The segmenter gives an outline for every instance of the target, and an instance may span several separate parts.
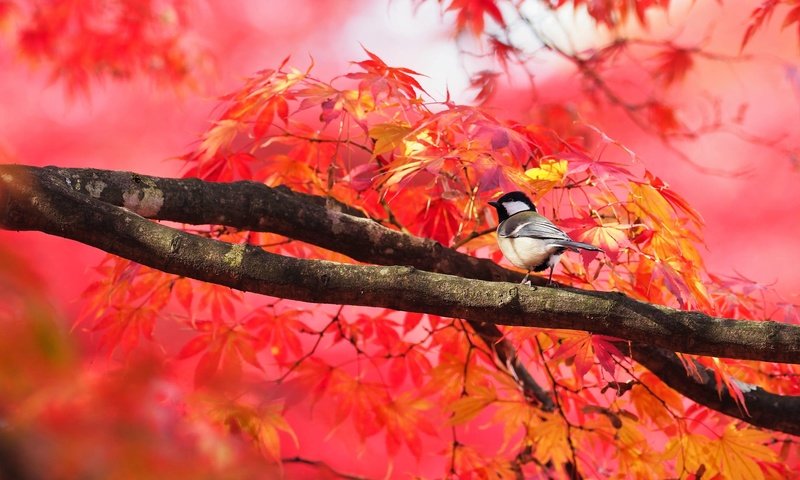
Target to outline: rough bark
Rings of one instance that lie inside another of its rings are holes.
[[[797,397],[774,395],[759,389],[747,394],[750,417],[739,410],[725,391],[720,397],[714,384],[700,383],[687,376],[674,352],[800,364],[800,327],[780,323],[733,320],[643,303],[613,292],[596,292],[567,288],[529,288],[504,281],[518,281],[522,277],[491,262],[466,256],[432,241],[394,231],[357,214],[352,208],[319,198],[249,182],[221,184],[191,179],[164,179],[128,173],[93,170],[0,166],[0,226],[7,229],[37,230],[81,242],[161,270],[246,291],[310,302],[366,305],[467,319],[489,344],[499,325],[574,329],[609,335],[630,341],[632,356],[679,392],[700,403],[763,427],[800,435],[800,401]],[[193,235],[148,220],[142,217],[196,224],[216,224],[277,233],[339,252],[360,261],[389,266],[355,265],[283,257],[251,246],[235,245]],[[520,368],[512,352],[503,347],[504,363]],[[764,407],[755,414],[750,402]]]

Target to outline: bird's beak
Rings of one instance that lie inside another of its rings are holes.
[[[499,206],[499,203],[495,201],[489,201],[488,204],[496,208]]]

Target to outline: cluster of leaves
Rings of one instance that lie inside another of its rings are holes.
[[[764,26],[771,18],[775,10],[779,7],[784,7],[788,9],[781,26],[784,29],[794,24],[800,34],[800,9],[795,2],[787,0],[765,0],[751,12],[750,19],[742,40],[741,47],[743,50],[750,41],[754,34]]]
[[[532,92],[547,86],[547,80],[537,80],[541,64],[566,62],[572,65],[574,82],[566,87],[576,92],[562,106],[579,110],[584,119],[602,127],[610,109],[623,113],[640,130],[663,141],[676,156],[701,171],[713,171],[694,162],[679,150],[681,142],[692,141],[704,135],[721,133],[752,144],[766,146],[793,161],[796,152],[792,145],[763,138],[757,132],[757,125],[747,115],[750,105],[761,105],[756,99],[729,110],[723,107],[719,91],[701,91],[697,87],[681,88],[681,81],[690,73],[722,63],[729,70],[736,64],[770,69],[783,68],[782,62],[766,56],[743,56],[742,52],[778,12],[785,13],[782,28],[799,25],[800,9],[791,0],[766,0],[749,13],[743,8],[740,24],[747,24],[740,43],[717,39],[720,35],[711,28],[701,37],[684,28],[684,21],[661,21],[676,4],[667,0],[605,0],[601,1],[553,0],[548,2],[493,0],[439,0],[446,13],[455,15],[453,22],[461,50],[476,62],[472,66],[471,85],[478,103],[492,103],[500,79],[528,77]],[[565,23],[570,18],[590,18],[599,29],[591,43],[562,41],[560,30],[546,27]],[[536,92],[531,97],[533,110],[548,106],[535,105]],[[695,13],[680,13],[688,23]],[[727,17],[731,11],[737,13],[735,7],[720,14]],[[728,175],[742,172],[724,171]],[[793,135],[788,128],[784,135]]]
[[[635,1],[621,0],[594,1],[580,0],[553,0],[545,3],[545,7],[554,10],[562,9],[568,6],[576,10],[585,9],[586,13],[598,24],[612,29],[623,25],[632,17],[643,26],[647,25],[647,14],[650,9],[661,9],[666,10],[669,6],[669,0],[639,0]],[[485,17],[490,18],[497,26],[504,28],[508,26],[508,17],[503,15],[503,10],[519,9],[524,2],[514,2],[499,0],[438,0],[440,4],[447,4],[446,10],[455,12],[457,17],[455,24],[456,31],[460,33],[467,30],[476,35],[482,35],[485,30]],[[426,0],[417,0],[420,4]]]
[[[85,93],[93,80],[128,78],[138,75],[144,75],[160,84],[168,86],[193,86],[196,80],[194,72],[205,60],[200,48],[191,41],[188,36],[187,5],[183,0],[113,0],[67,2],[55,0],[18,1],[14,0],[1,0],[0,5],[0,28],[7,30],[17,52],[32,63],[52,65],[52,78],[63,81],[70,93]]]
[[[767,448],[768,435],[682,399],[654,376],[631,362],[606,338],[579,332],[509,329],[504,332],[536,379],[556,394],[557,409],[547,412],[526,398],[515,375],[498,362],[479,337],[460,320],[349,307],[309,307],[282,300],[261,303],[226,289],[172,276],[112,257],[99,267],[102,279],[88,289],[84,326],[100,335],[102,344],[125,355],[156,342],[176,364],[194,366],[195,387],[218,413],[208,418],[245,438],[269,460],[280,460],[290,438],[306,452],[314,450],[285,418],[306,407],[331,428],[349,425],[363,446],[383,440],[388,462],[407,451],[419,460],[424,452],[438,452],[451,473],[509,477],[522,473],[579,471],[601,475],[617,472],[645,477],[716,474],[735,479],[785,473],[781,462],[796,462],[796,449]],[[249,78],[241,90],[225,97],[219,117],[193,152],[186,154],[187,175],[217,181],[249,179],[333,198],[356,207],[390,227],[427,237],[469,253],[501,261],[492,232],[496,221],[486,203],[501,191],[522,190],[574,238],[603,247],[606,255],[565,258],[557,278],[579,287],[620,291],[636,298],[722,316],[793,321],[790,308],[774,311],[760,300],[764,288],[742,278],[723,278],[706,273],[699,250],[701,218],[688,204],[622,146],[593,127],[568,118],[558,126],[503,120],[485,109],[430,99],[411,70],[390,66],[369,51],[366,60],[354,63],[354,71],[328,82],[315,78],[311,67],[301,71],[284,63]],[[699,359],[716,372],[719,385],[739,393],[738,380],[768,386],[775,392],[798,393],[794,367]],[[236,243],[247,242],[284,255],[349,261],[336,254],[271,234],[238,232],[210,226],[196,233]],[[482,428],[494,428],[501,441],[488,448]],[[777,436],[780,445],[792,446],[790,439]],[[266,397],[261,386],[266,381],[272,385]]]

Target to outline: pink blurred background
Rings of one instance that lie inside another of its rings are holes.
[[[421,83],[434,98],[443,99],[447,91],[458,102],[468,102],[475,93],[467,91],[469,61],[459,56],[447,22],[442,20],[439,5],[429,1],[415,8],[410,0],[383,2],[212,0],[195,4],[192,19],[196,38],[213,56],[215,73],[202,94],[179,94],[152,86],[146,79],[92,86],[89,98],[67,99],[63,85],[50,83],[45,69],[25,65],[7,48],[0,49],[0,143],[14,163],[119,169],[164,176],[178,176],[182,164],[171,159],[188,151],[212,119],[217,97],[237,88],[242,79],[260,69],[275,67],[289,54],[295,67],[305,68],[313,57],[316,76],[325,79],[346,72],[350,62],[364,59],[362,45],[392,65],[403,66],[427,75]],[[798,168],[786,154],[731,134],[713,134],[691,143],[677,145],[696,163],[708,168],[747,173],[729,177],[704,173],[665,149],[659,139],[642,133],[620,111],[610,111],[596,125],[636,152],[643,162],[689,201],[704,216],[708,267],[712,272],[726,274],[737,272],[759,283],[772,284],[787,300],[800,303],[800,251],[795,247],[800,239]],[[751,134],[770,139],[793,133],[789,127],[797,125],[800,105],[796,76],[797,35],[774,28],[758,34],[746,51],[758,57],[751,64],[705,60],[668,94],[673,101],[696,101],[699,93],[723,98],[722,111],[730,117],[745,103],[749,106],[743,127]],[[15,244],[46,281],[56,306],[68,317],[78,312],[78,300],[91,271],[104,254],[83,245],[37,233],[0,231],[0,241]],[[691,19],[681,38],[700,40],[706,50],[734,55],[738,50],[748,10],[735,2],[722,5],[710,3],[672,9],[669,22],[651,27],[654,31]],[[578,95],[578,84],[564,65],[537,65],[538,99],[546,104],[567,101]],[[525,106],[517,101],[526,83],[518,79],[506,84],[489,107],[506,116],[524,118]],[[346,443],[331,443],[329,454],[347,456]],[[704,111],[700,102],[682,105],[690,111]],[[592,42],[591,31],[582,31],[575,37]],[[797,144],[797,136],[787,138],[783,146]],[[385,472],[377,465],[375,476]],[[711,30],[712,40],[703,40]]]

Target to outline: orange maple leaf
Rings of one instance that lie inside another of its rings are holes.
[[[430,411],[433,407],[433,403],[423,398],[413,396],[408,392],[404,392],[383,407],[381,411],[386,429],[386,441],[387,451],[392,455],[396,455],[401,445],[405,444],[416,458],[420,459],[423,454],[422,442],[419,433],[422,432],[432,436],[436,436],[436,430],[431,422]]]

